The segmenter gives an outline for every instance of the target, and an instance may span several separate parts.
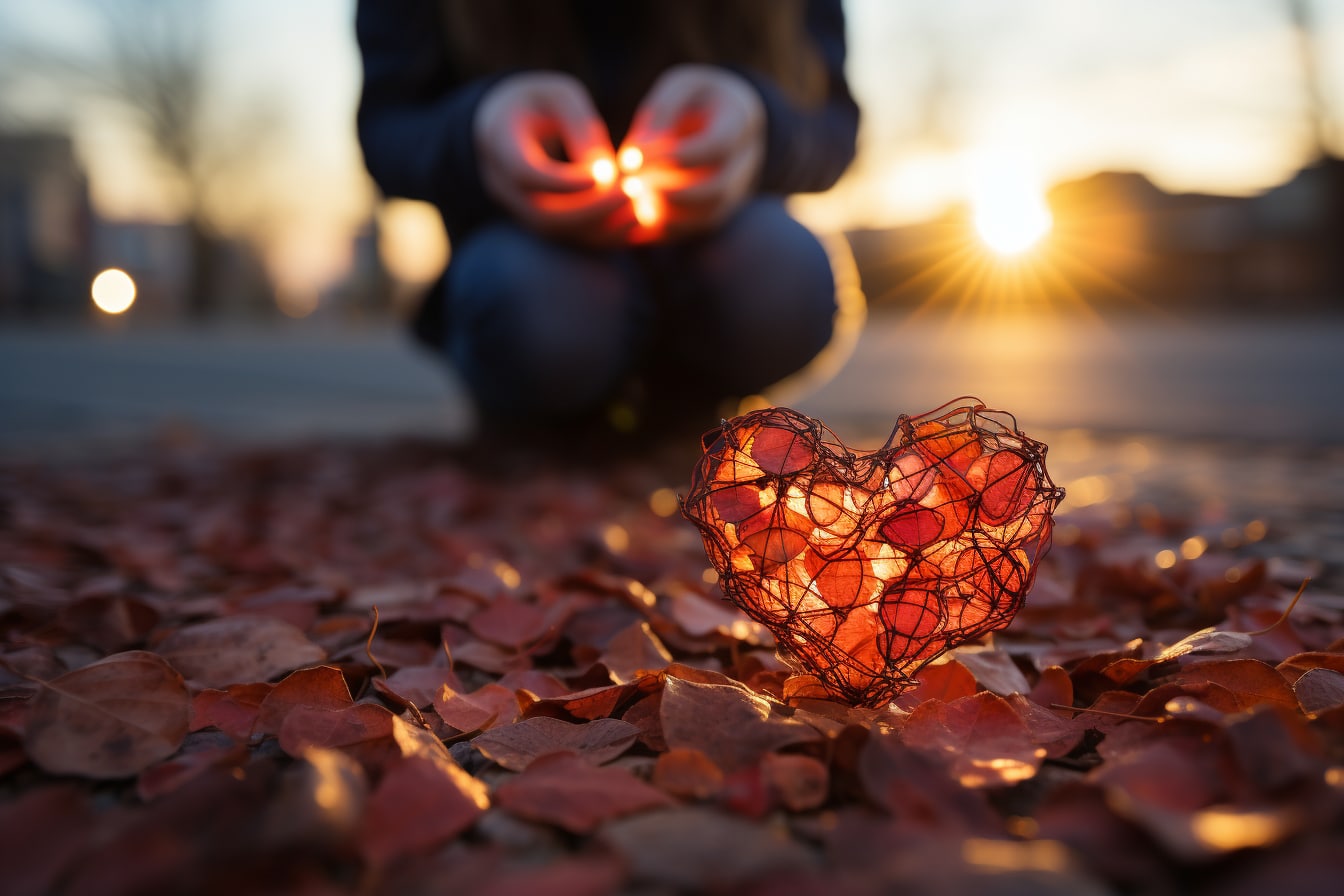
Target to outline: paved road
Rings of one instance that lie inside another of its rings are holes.
[[[1058,320],[1006,319],[974,322],[883,316],[870,321],[848,362],[833,380],[807,394],[785,396],[788,402],[827,421],[856,448],[877,447],[900,412],[920,413],[964,393],[1015,413],[1023,430],[1050,443],[1049,465],[1056,479],[1071,490],[1065,507],[1080,510],[1115,500],[1157,503],[1211,527],[1267,517],[1293,541],[1289,554],[1306,563],[1344,571],[1344,320]],[[78,457],[182,427],[230,442],[405,434],[462,439],[472,428],[469,407],[455,379],[390,325],[353,332],[310,324],[262,329],[151,332],[0,329],[0,459]]]

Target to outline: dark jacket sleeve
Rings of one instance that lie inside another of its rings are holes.
[[[767,149],[760,182],[762,192],[784,194],[824,191],[835,183],[854,158],[860,112],[850,92],[844,69],[846,54],[845,18],[840,0],[812,0],[807,4],[806,29],[823,63],[826,75],[825,100],[814,106],[803,106],[791,98],[774,82],[751,71],[742,72],[754,85],[762,96],[767,118]]]
[[[356,15],[356,33],[363,64],[363,83],[357,115],[358,136],[369,173],[385,195],[430,201],[442,210],[450,234],[463,231],[497,212],[480,183],[471,127],[480,98],[498,78],[486,78],[456,83],[437,4],[416,0],[359,0]]]

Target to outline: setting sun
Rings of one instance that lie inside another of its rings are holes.
[[[124,271],[114,268],[109,268],[98,274],[91,283],[91,297],[96,307],[101,311],[110,315],[118,315],[129,309],[135,301],[137,290],[133,279]]]
[[[995,252],[1002,255],[1017,255],[1033,247],[1050,231],[1053,220],[1041,190],[1025,164],[1008,156],[993,156],[980,159],[973,172],[970,195],[976,231],[982,241]]]

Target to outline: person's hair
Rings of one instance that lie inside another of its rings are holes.
[[[820,57],[805,31],[803,0],[674,0],[640,3],[631,1],[638,33],[631,34],[642,69],[629,88],[641,96],[664,69],[680,63],[733,65],[753,69],[772,79],[799,102],[808,106],[824,99],[825,76]],[[589,71],[583,44],[577,30],[573,0],[440,0],[447,37],[461,74],[478,75],[519,68],[542,68],[568,72],[585,81]]]

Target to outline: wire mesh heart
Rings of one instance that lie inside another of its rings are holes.
[[[918,417],[901,416],[885,446],[870,453],[852,453],[821,422],[788,408],[766,408],[729,420],[704,436],[705,452],[695,469],[682,511],[698,528],[727,598],[772,631],[782,653],[815,678],[828,695],[857,705],[881,706],[912,684],[915,671],[947,650],[1010,624],[1031,586],[1039,562],[1049,547],[1053,512],[1064,495],[1044,469],[1046,446],[1019,433],[1012,415],[987,409],[975,399],[962,399]]]

